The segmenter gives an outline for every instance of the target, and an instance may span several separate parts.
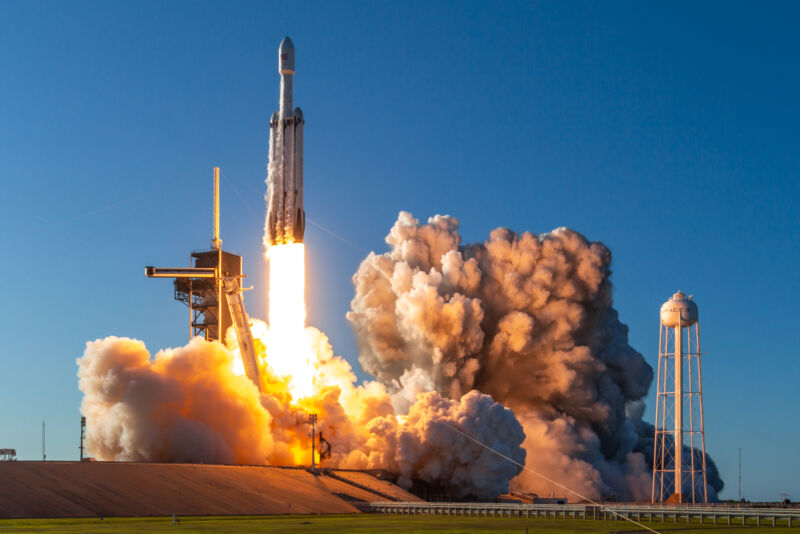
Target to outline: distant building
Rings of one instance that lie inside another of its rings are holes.
[[[553,496],[547,497],[541,497],[534,493],[515,491],[515,490],[510,491],[510,495],[524,500],[533,504],[558,504],[560,505],[567,504],[567,497],[557,497]]]

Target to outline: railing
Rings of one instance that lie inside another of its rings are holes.
[[[372,512],[376,513],[412,515],[416,514],[497,517],[553,518],[595,520],[633,520],[639,522],[683,522],[690,523],[695,520],[701,523],[710,522],[714,524],[772,526],[800,526],[800,509],[762,508],[738,508],[719,506],[708,506],[606,505],[572,504],[562,505],[544,504],[488,503],[457,503],[407,502],[373,502],[369,507]]]

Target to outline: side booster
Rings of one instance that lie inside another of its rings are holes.
[[[303,136],[304,118],[300,108],[293,108],[293,77],[295,70],[295,52],[293,42],[287,36],[280,44],[278,52],[279,72],[281,76],[280,109],[273,113],[270,122],[270,148],[268,172],[268,193],[266,246],[303,242],[305,223],[305,215],[303,207]]]

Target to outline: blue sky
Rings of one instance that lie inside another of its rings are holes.
[[[251,316],[265,317],[265,271],[261,243],[269,115],[278,106],[277,44],[289,34],[298,50],[294,100],[306,114],[305,161],[310,323],[327,332],[336,350],[357,366],[355,340],[344,318],[352,293],[351,277],[367,250],[385,251],[384,237],[401,209],[424,219],[439,212],[459,217],[464,241],[481,241],[497,226],[540,232],[567,225],[612,249],[616,307],[630,328],[630,341],[655,366],[659,305],[678,289],[694,294],[701,313],[708,447],[728,484],[722,497],[737,497],[737,448],[743,448],[743,494],[750,499],[778,499],[783,491],[800,500],[798,349],[800,158],[800,39],[795,28],[800,9],[793,3],[757,3],[511,2],[217,3],[201,2],[5,2],[0,5],[0,226],[4,243],[0,316],[4,341],[0,354],[0,447],[15,447],[22,459],[40,458],[41,420],[47,419],[49,459],[77,459],[79,407],[75,361],[87,341],[113,334],[143,339],[151,350],[184,344],[188,337],[188,310],[173,300],[170,282],[145,279],[144,265],[188,266],[189,251],[207,248],[211,234],[211,166],[222,167],[222,235],[225,248],[243,255],[251,290],[245,299]],[[653,393],[646,416],[652,420]]]

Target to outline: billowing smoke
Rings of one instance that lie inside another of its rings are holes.
[[[248,379],[231,373],[231,355],[221,344],[209,343],[195,337],[186,347],[160,351],[152,361],[143,342],[127,338],[110,337],[88,343],[83,357],[79,359],[79,388],[84,394],[81,409],[87,420],[87,447],[102,460],[182,462],[261,463],[276,452],[271,433],[251,431],[258,428],[269,428],[274,420],[266,409],[252,409],[259,406],[258,391]]]
[[[590,498],[647,499],[650,495],[650,458],[643,453],[653,434],[640,431],[643,402],[654,373],[642,356],[628,344],[627,329],[612,306],[610,275],[611,252],[601,243],[587,241],[581,234],[563,227],[542,235],[495,229],[485,243],[462,246],[456,218],[436,215],[423,225],[410,214],[402,211],[386,239],[392,250],[384,254],[369,254],[354,276],[355,294],[348,317],[359,339],[361,366],[386,386],[398,411],[408,410],[423,392],[434,391],[455,400],[474,388],[513,410],[525,430],[526,470],[511,485],[540,494],[565,493],[531,471],[542,474]],[[710,481],[710,493],[722,486],[718,478]]]
[[[266,324],[256,320],[251,327],[256,338],[262,392],[242,374],[237,374],[237,351],[232,328],[227,335],[230,347],[196,338],[184,347],[159,351],[152,359],[143,342],[116,336],[90,342],[78,363],[79,389],[84,393],[81,409],[87,420],[87,448],[100,460],[293,465],[310,463],[311,446],[306,423],[307,413],[319,413],[319,429],[333,447],[322,466],[361,469],[383,468],[401,474],[400,483],[408,487],[412,480],[424,480],[445,488],[454,494],[491,498],[508,491],[508,483],[521,469],[474,444],[467,443],[456,429],[492,444],[517,461],[524,462],[523,433],[512,412],[485,395],[473,392],[458,399],[445,398],[435,392],[421,396],[405,417],[397,418],[386,388],[376,381],[357,386],[349,363],[334,354],[325,335],[313,328],[305,328],[306,341],[314,356],[313,395],[293,400],[288,377],[279,376],[271,369]]]
[[[497,228],[483,244],[462,245],[456,218],[436,215],[424,225],[403,211],[386,239],[391,251],[367,256],[354,276],[355,294],[347,317],[357,333],[362,367],[379,380],[358,385],[348,361],[334,355],[325,334],[309,326],[292,337],[292,350],[309,358],[289,358],[269,341],[276,339],[263,321],[252,321],[261,381],[259,389],[243,375],[234,329],[230,329],[225,344],[195,339],[182,348],[162,350],[152,357],[141,341],[112,337],[88,343],[78,363],[83,415],[87,417],[87,447],[98,459],[284,465],[309,464],[308,413],[319,413],[320,430],[333,447],[323,466],[360,469],[384,468],[399,473],[402,486],[419,480],[445,489],[454,497],[494,498],[511,487],[544,495],[566,493],[538,473],[590,498],[649,499],[653,427],[641,419],[653,372],[642,356],[628,344],[627,329],[612,306],[610,276],[611,254],[605,246],[564,227],[543,236]],[[713,461],[707,458],[710,498],[723,486]],[[531,469],[525,471],[465,436],[468,436]],[[281,296],[285,305],[302,305],[302,290],[298,300],[289,294]],[[298,389],[298,377],[306,377],[314,383]]]
[[[445,480],[452,496],[459,498],[470,495],[480,498],[493,498],[509,490],[506,482],[521,472],[519,467],[487,449],[485,445],[523,465],[525,460],[525,451],[518,446],[524,439],[523,430],[510,410],[495,402],[488,396],[473,390],[461,398],[460,402],[447,399],[434,392],[422,394],[411,407],[407,419],[397,435],[398,442],[396,462],[400,475],[399,484],[409,486],[414,479],[440,484]]]

